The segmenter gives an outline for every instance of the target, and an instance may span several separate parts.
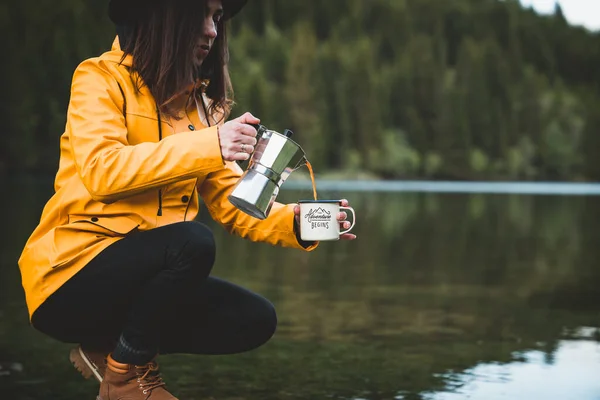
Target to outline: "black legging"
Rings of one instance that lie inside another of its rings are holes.
[[[247,351],[260,346],[271,338],[277,325],[276,313],[272,304],[262,297],[236,285],[209,275],[215,259],[215,245],[212,233],[206,225],[196,222],[182,222],[142,232],[133,233],[108,247],[43,303],[33,315],[32,322],[35,328],[60,341],[70,343],[80,343],[90,348],[104,349],[115,344],[121,334],[131,343],[165,354],[180,353],[211,354],[229,354]]]

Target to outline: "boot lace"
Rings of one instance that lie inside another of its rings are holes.
[[[158,387],[165,386],[165,383],[160,375],[159,371],[159,367],[156,362],[152,362],[142,366],[136,366],[137,381],[141,390],[142,390],[143,394],[147,394]]]

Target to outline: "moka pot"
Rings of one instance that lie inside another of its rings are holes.
[[[248,167],[233,189],[232,193],[228,197],[229,201],[240,210],[254,217],[262,220],[266,219],[282,185],[293,171],[306,164],[305,154],[302,148],[290,138],[294,132],[286,129],[283,134],[268,129],[261,125],[253,125],[257,130],[257,144],[249,162]]]

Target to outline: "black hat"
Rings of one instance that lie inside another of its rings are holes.
[[[134,22],[139,11],[138,9],[149,3],[158,1],[160,0],[110,0],[109,7],[109,17],[115,24],[120,25],[126,24]],[[231,18],[239,12],[244,7],[248,0],[222,0],[224,11],[223,19],[226,20]]]

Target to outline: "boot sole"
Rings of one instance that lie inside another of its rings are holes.
[[[72,363],[76,369],[80,372],[85,379],[89,379],[93,377],[100,383],[104,380],[98,369],[95,365],[85,354],[80,347],[75,348],[71,349],[69,358]]]

